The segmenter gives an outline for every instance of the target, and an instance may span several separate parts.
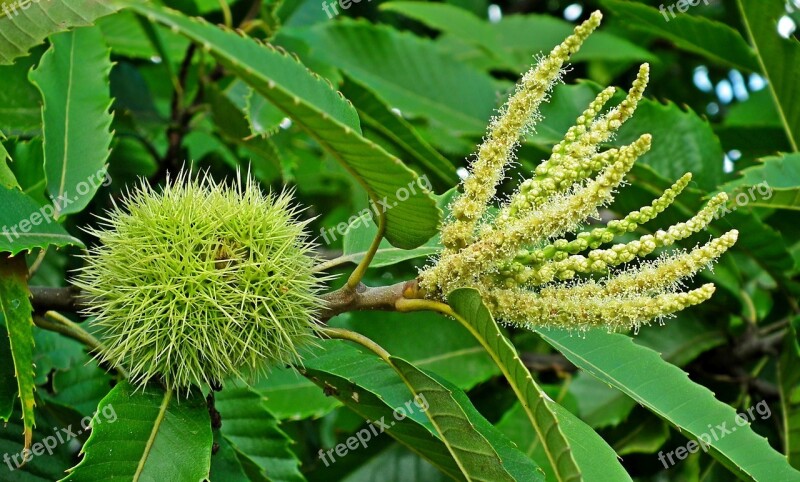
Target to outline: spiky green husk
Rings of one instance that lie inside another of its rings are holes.
[[[275,365],[299,361],[298,349],[312,342],[315,336],[315,315],[322,303],[317,295],[322,282],[311,273],[314,262],[303,222],[298,222],[288,194],[265,195],[250,177],[229,188],[208,178],[184,174],[159,192],[144,183],[104,218],[100,229],[90,230],[101,242],[85,256],[86,263],[73,282],[86,293],[87,314],[95,316],[105,348],[96,356],[129,371],[131,381],[140,384],[159,378],[167,387],[182,388],[212,384],[228,378],[249,378]]]

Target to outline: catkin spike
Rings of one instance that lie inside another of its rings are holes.
[[[463,183],[463,192],[451,205],[452,220],[442,228],[442,243],[448,251],[457,251],[473,241],[476,227],[485,210],[486,205],[495,194],[497,185],[503,177],[505,168],[512,158],[520,137],[532,124],[535,119],[539,106],[561,74],[564,63],[577,51],[588,36],[600,23],[602,16],[601,12],[594,12],[588,20],[575,28],[574,33],[559,45],[555,47],[551,53],[525,74],[517,86],[516,92],[508,101],[498,116],[491,121],[486,138],[479,149],[468,176]]]

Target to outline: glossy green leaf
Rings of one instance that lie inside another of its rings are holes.
[[[322,350],[315,350],[316,356],[307,356],[304,360],[305,375],[367,420],[378,421],[376,429],[381,430],[384,425],[387,433],[430,462],[444,473],[457,480],[467,480],[445,444],[423,409],[427,398],[415,399],[406,384],[391,367],[371,353],[367,353],[337,340],[321,341]],[[451,395],[439,391],[438,395],[452,397],[447,406],[465,414],[469,421],[478,431],[480,436],[490,441],[506,467],[518,480],[536,480],[537,468],[528,461],[477,412],[463,392],[445,382],[437,381],[405,362],[402,369],[416,372],[415,377],[423,377],[430,383],[444,387]],[[451,404],[455,401],[458,407]]]
[[[432,41],[383,26],[346,20],[327,23],[304,33],[304,38],[320,58],[336,66],[369,88],[392,107],[400,110],[404,116],[427,118],[444,127],[461,133],[482,134],[496,106],[497,94],[491,77],[438,51]]]
[[[67,429],[74,433],[78,430],[78,424],[71,421],[65,423],[53,405],[43,404],[37,408],[37,426],[33,434],[35,453],[31,452],[29,459],[25,464],[22,463],[24,447],[22,438],[23,424],[18,406],[8,423],[0,424],[0,452],[5,460],[0,465],[0,476],[4,482],[49,482],[57,480],[64,476],[64,472],[74,463],[74,447],[72,443],[58,443],[57,437],[54,433],[53,428],[57,428],[64,439],[77,444],[78,440],[64,433],[61,429]]]
[[[35,350],[33,356],[34,363],[37,368],[35,381],[37,385],[46,383],[51,371],[66,371],[80,364],[85,363],[87,359],[83,344],[57,333],[42,329],[34,330]]]
[[[40,90],[44,100],[43,113],[44,157],[48,191],[55,203],[56,216],[79,212],[85,208],[105,179],[105,162],[108,157],[112,136],[110,130],[112,116],[108,110],[111,104],[108,76],[112,65],[100,31],[95,27],[78,29],[53,36],[50,49],[44,54],[36,70],[31,71],[30,77]]]
[[[428,461],[452,479],[465,480],[447,448],[437,435],[435,429],[422,410],[411,410],[404,412],[407,416],[401,420],[395,420],[394,410],[412,399],[412,395],[394,370],[372,353],[366,353],[339,340],[321,340],[319,348],[304,357],[304,367],[300,370],[304,375],[363,418],[372,421],[379,421],[388,426],[384,432]],[[329,464],[335,463],[336,455],[332,452],[327,460]],[[383,429],[383,425],[376,424],[377,431]]]
[[[379,316],[366,312],[355,312],[332,319],[330,325],[346,328],[366,336],[395,356],[401,357],[420,369],[436,374],[461,389],[467,391],[499,374],[498,368],[477,340],[463,327],[442,315],[431,312],[421,312],[410,315],[403,313],[384,313]]]
[[[784,3],[776,1],[737,0],[746,32],[756,51],[761,70],[767,79],[767,83],[793,151],[797,152],[800,145],[800,82],[800,44],[795,36],[785,39],[779,35],[776,27],[779,19],[785,15]]]
[[[343,244],[343,256],[335,260],[335,265],[346,263],[359,263],[368,251],[372,241],[377,233],[377,227],[367,221],[374,216],[374,209],[367,208],[361,211],[351,218],[344,233]],[[432,256],[441,250],[440,236],[436,234],[424,244],[416,248],[407,250],[396,248],[383,240],[380,245],[369,266],[375,268],[388,266],[409,260]],[[449,204],[456,193],[456,189],[452,189],[439,196],[435,196],[437,206],[447,215]],[[338,230],[323,231],[323,238],[328,243],[328,235],[331,239],[330,243],[340,234]]]
[[[579,336],[562,329],[536,330],[544,339],[581,369],[622,391],[643,406],[670,423],[683,434],[696,440],[702,437],[711,455],[739,477],[748,480],[798,480],[800,473],[791,468],[783,456],[771,448],[766,440],[751,430],[748,425],[741,425],[733,408],[717,400],[708,389],[691,381],[685,372],[661,359],[655,351],[636,345],[629,336],[608,332],[604,329],[592,329]],[[718,428],[718,432],[710,433],[709,424]]]
[[[91,415],[96,409],[99,403],[111,389],[111,378],[103,369],[99,367],[96,361],[84,356],[80,363],[65,371],[59,371],[53,374],[52,381],[53,399],[59,403],[74,408],[83,415]]]
[[[543,15],[514,15],[504,16],[499,22],[493,23],[486,22],[464,9],[441,3],[409,2],[402,1],[382,4],[381,9],[398,13],[421,22],[427,26],[454,36],[468,43],[477,45],[500,61],[505,68],[515,72],[528,70],[532,61],[532,56],[542,52],[548,52],[572,32],[574,25],[555,17]],[[597,32],[590,37],[571,60],[577,62],[592,60],[631,61],[654,61],[658,59],[646,50],[624,39],[605,32]]]
[[[425,412],[468,480],[504,481],[525,480],[544,480],[542,471],[514,448],[510,441],[506,440],[495,433],[496,429],[492,426],[473,408],[467,396],[453,387],[447,387],[401,358],[390,357],[391,364],[415,395],[417,401],[423,400],[427,406]],[[501,456],[500,450],[505,444],[506,449]]]
[[[282,110],[309,133],[359,179],[372,196],[386,202],[387,208],[385,212],[387,219],[386,237],[394,246],[410,249],[422,244],[436,233],[439,217],[433,201],[425,190],[419,187],[404,200],[397,195],[400,188],[417,183],[417,176],[400,161],[360,135],[360,127],[355,109],[324,81],[311,73],[295,59],[248,38],[220,29],[200,20],[190,19],[172,11],[132,2],[130,8],[147,17],[168,26],[208,49],[221,63]]]
[[[33,309],[29,299],[30,295],[27,284],[28,269],[23,256],[17,256],[0,262],[0,326],[0,336],[6,338],[0,344],[0,349],[10,350],[18,394],[21,403],[24,426],[24,439],[26,448],[30,448],[34,423],[34,376],[33,353],[34,344],[32,314]],[[2,413],[4,419],[8,421],[7,415]],[[4,358],[9,359],[7,354]]]
[[[615,459],[616,453],[612,448],[603,442],[591,428],[560,405],[554,403],[550,404],[559,418],[559,422],[573,450],[576,460],[581,464],[583,480],[589,481],[596,480],[631,481],[630,477],[620,464],[608,462]],[[503,416],[497,424],[498,429],[508,436],[524,453],[536,460],[541,460],[546,464],[547,458],[539,439],[532,428],[526,412],[521,403],[517,401]],[[555,474],[547,467],[547,480],[555,480]]]
[[[25,250],[53,245],[58,247],[67,245],[84,246],[80,240],[70,235],[54,219],[54,209],[49,205],[42,207],[28,196],[18,189],[10,189],[0,186],[0,206],[4,206],[0,213],[0,252],[8,252],[15,254]]]
[[[747,168],[741,171],[741,177],[720,187],[720,190],[727,192],[731,200],[739,206],[762,207],[781,209],[800,210],[800,152],[762,159],[761,164]]]
[[[96,19],[114,12],[115,8],[106,1],[98,0],[84,0],[80,2],[74,2],[67,0],[32,0],[23,2],[4,1],[0,8],[0,32],[4,32],[0,39],[0,65],[11,64],[13,60],[28,53],[31,48],[44,42],[45,38],[55,33],[64,31],[70,28],[89,25]]]
[[[479,293],[473,289],[458,289],[448,294],[448,302],[457,315],[457,320],[471,331],[497,363],[524,409],[528,419],[545,451],[552,470],[558,480],[579,480],[585,472],[590,474],[592,470],[603,470],[609,473],[618,473],[620,469],[614,453],[601,438],[582,422],[564,410],[558,410],[557,406],[535,381],[520,359],[515,348],[500,331],[487,308],[483,305]],[[582,442],[592,448],[581,454],[593,454],[592,459],[578,460],[579,454],[571,445],[570,438],[564,432],[571,427],[582,432],[595,434],[593,437],[581,438]],[[602,457],[603,462],[598,465],[596,456]]]
[[[218,451],[212,456],[209,480],[214,481],[219,480],[223,480],[227,482],[252,482],[254,479],[249,478],[244,468],[237,457],[236,451],[224,437],[218,436],[214,440],[219,446]]]
[[[11,161],[11,158],[5,147],[1,141],[6,139],[5,135],[0,130],[0,187],[9,188],[19,188],[19,185],[14,174],[7,163]]]
[[[682,312],[662,326],[658,325],[643,326],[634,338],[634,343],[655,350],[664,360],[678,366],[683,366],[689,363],[702,353],[715,347],[725,344],[726,340],[725,335],[719,330],[697,319],[688,312]],[[584,372],[579,372],[568,387],[577,400],[580,418],[595,428],[615,426],[624,421],[636,403],[624,394]]]
[[[356,470],[347,475],[341,482],[374,482],[384,479],[387,474],[399,474],[404,482],[448,482],[452,480],[444,475],[423,459],[399,444],[394,443],[388,448],[364,463]]]
[[[41,101],[40,92],[28,81],[28,71],[39,61],[39,55],[32,55],[17,60],[10,66],[0,66],[0,79],[3,79],[3,89],[0,89],[0,129],[7,135],[16,136],[38,135],[41,131]]]
[[[342,405],[335,398],[325,395],[320,388],[292,368],[275,367],[269,373],[259,381],[251,388],[263,397],[262,404],[280,420],[290,419],[299,420],[311,417],[319,418]]]
[[[800,370],[796,370],[800,362],[800,345],[796,328],[800,318],[789,323],[789,328],[786,333],[783,346],[783,351],[778,361],[777,370],[778,385],[781,402],[784,439],[784,452],[790,464],[796,469],[800,469]]]
[[[417,164],[428,175],[433,176],[451,186],[457,183],[458,179],[455,166],[422,138],[412,125],[403,118],[401,114],[392,111],[383,99],[356,80],[348,78],[342,88],[343,93],[355,106],[364,125],[368,126],[378,132],[390,142],[397,147],[405,160]]]
[[[82,451],[85,455],[63,480],[71,482],[138,482],[168,480],[178,482],[193,482],[205,479],[209,475],[212,441],[211,425],[205,400],[197,390],[187,398],[178,399],[178,395],[173,392],[154,386],[138,390],[127,382],[122,381],[101,401],[92,423],[92,432]],[[116,418],[107,418],[104,413],[116,413]]]
[[[670,432],[668,424],[661,420],[655,417],[649,416],[644,422],[638,418],[630,417],[626,424],[621,426],[611,434],[613,447],[620,456],[624,456],[633,453],[654,454],[667,442],[670,437]]]
[[[301,481],[305,480],[299,470],[299,461],[290,448],[292,441],[280,428],[277,419],[261,404],[261,397],[251,389],[228,384],[222,391],[215,393],[215,405],[222,418],[221,433],[239,455],[255,464],[262,475],[273,481]]]
[[[661,6],[663,10],[645,5],[641,3],[616,0],[602,0],[602,4],[607,8],[609,12],[620,19],[626,28],[667,39],[679,48],[702,56],[711,61],[747,71],[758,71],[758,63],[755,54],[738,31],[723,23],[697,15],[686,14],[675,10],[675,4],[666,3]],[[675,13],[673,18],[667,8],[672,8]]]

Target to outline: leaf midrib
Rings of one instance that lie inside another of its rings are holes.
[[[133,482],[138,482],[141,476],[150,453],[154,444],[157,435],[165,417],[167,409],[172,397],[172,388],[167,388],[164,394],[164,397],[160,406],[159,411],[141,457],[138,464],[137,469],[132,478]]]

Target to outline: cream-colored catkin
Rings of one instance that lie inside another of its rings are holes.
[[[442,300],[454,289],[465,287],[477,288],[487,306],[500,321],[523,327],[550,326],[584,329],[601,325],[612,330],[632,328],[707,300],[715,292],[712,283],[690,291],[681,291],[682,282],[713,262],[735,243],[737,234],[734,230],[687,253],[666,254],[654,261],[631,263],[699,232],[707,226],[726,199],[725,193],[716,196],[689,220],[626,242],[603,248],[617,237],[634,231],[666,210],[691,181],[691,175],[687,173],[650,204],[619,219],[568,238],[567,233],[576,233],[592,217],[598,217],[598,208],[608,204],[636,160],[650,149],[651,135],[645,134],[628,146],[597,152],[633,114],[648,82],[649,67],[644,64],[625,99],[603,116],[601,112],[614,93],[613,87],[601,92],[552,151],[551,156],[537,168],[533,179],[524,182],[494,216],[485,215],[521,134],[568,56],[596,26],[591,20],[576,29],[576,33],[527,73],[499,117],[494,119],[464,185],[464,193],[452,203],[452,216],[442,229],[443,250],[434,263],[419,274],[419,285],[424,296]]]
[[[643,207],[626,215],[623,219],[609,221],[606,226],[578,233],[576,239],[570,240],[561,238],[540,249],[532,250],[523,250],[516,255],[513,265],[508,267],[509,271],[521,271],[525,265],[537,265],[552,259],[569,254],[577,254],[590,248],[595,250],[602,244],[611,242],[615,237],[628,232],[632,232],[641,225],[654,219],[675,201],[677,196],[685,189],[692,177],[690,173],[686,173],[660,196],[651,202],[650,206]]]
[[[736,243],[738,236],[738,230],[732,230],[717,238],[713,239],[703,246],[696,248],[689,252],[671,256],[648,263],[641,267],[629,270],[612,278],[604,285],[603,292],[612,295],[626,292],[631,293],[650,293],[662,291],[674,286],[683,279],[692,276],[718,258]]]
[[[516,220],[501,231],[481,237],[478,241],[457,253],[443,255],[436,265],[421,275],[421,285],[426,291],[437,290],[446,293],[452,289],[473,283],[481,274],[495,269],[498,262],[510,260],[523,245],[535,243],[550,237],[560,236],[565,232],[573,229],[590,217],[596,215],[598,207],[610,201],[613,192],[633,165],[636,159],[648,151],[652,140],[650,134],[645,134],[631,144],[620,149],[620,153],[616,161],[605,169],[598,177],[574,192],[556,196],[524,218]]]
[[[578,118],[575,126],[569,130],[562,141],[554,147],[550,158],[538,165],[534,173],[534,177],[521,183],[518,191],[502,209],[495,224],[502,229],[502,224],[514,217],[521,217],[526,210],[533,209],[555,193],[562,192],[576,183],[585,179],[604,167],[614,156],[607,154],[596,155],[601,144],[609,140],[616,132],[634,113],[649,80],[649,64],[643,64],[625,99],[605,116],[595,118],[602,107],[614,93],[614,89],[607,89],[601,92],[582,115]]]
[[[679,293],[667,293],[655,296],[628,295],[612,296],[597,294],[586,296],[578,296],[568,288],[541,293],[536,293],[514,289],[493,289],[484,296],[484,300],[495,315],[504,322],[523,327],[534,325],[541,327],[558,327],[582,330],[599,326],[614,330],[626,329],[673,314],[686,308],[703,302],[710,298],[715,289],[714,284],[707,284],[697,289]]]
[[[512,158],[520,137],[531,125],[536,116],[539,106],[546,98],[555,81],[559,79],[564,64],[579,48],[592,31],[599,25],[602,15],[595,11],[587,21],[575,28],[574,33],[558,46],[535,67],[525,74],[519,84],[515,93],[509,100],[498,116],[491,121],[486,138],[480,147],[467,177],[463,183],[463,192],[451,205],[451,221],[442,228],[442,243],[448,251],[457,251],[472,242],[477,224],[484,213],[486,205],[495,195],[497,185],[503,177],[505,168]]]

